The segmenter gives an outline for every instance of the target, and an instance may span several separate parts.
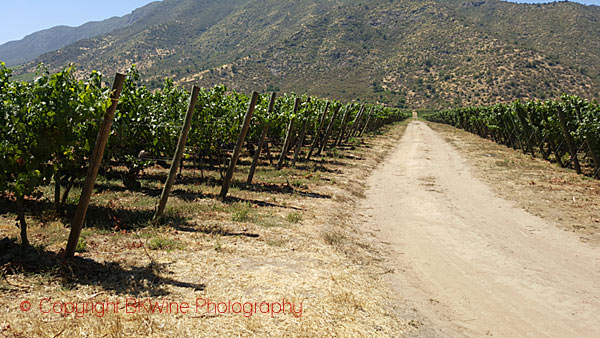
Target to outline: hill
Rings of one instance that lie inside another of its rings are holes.
[[[585,6],[567,2],[542,5],[525,5],[493,0],[486,1],[412,0],[321,0],[317,1],[235,0],[166,0],[156,4],[153,10],[135,23],[100,36],[80,40],[57,51],[45,54],[20,69],[20,73],[34,73],[37,62],[43,62],[53,71],[73,61],[82,72],[97,68],[107,74],[123,70],[136,63],[151,87],[159,86],[165,76],[173,77],[180,85],[198,83],[207,86],[220,82],[242,91],[279,89],[340,98],[376,101],[399,107],[435,108],[466,104],[485,104],[510,101],[516,98],[551,98],[566,92],[589,98],[598,97],[600,86],[600,9],[595,6]]]
[[[505,40],[522,47],[532,49],[546,56],[553,61],[561,63],[591,77],[597,82],[600,78],[600,6],[587,6],[576,3],[563,1],[546,4],[518,4],[502,1],[484,1],[477,3],[462,1],[450,0],[449,3],[459,7],[463,17],[481,30],[497,38]]]

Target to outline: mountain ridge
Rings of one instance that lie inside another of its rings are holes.
[[[552,98],[566,92],[596,99],[600,92],[600,8],[565,2],[542,5],[524,5],[495,0],[479,1],[417,0],[321,0],[317,1],[235,0],[165,0],[158,4],[154,12],[133,24],[100,36],[80,40],[57,51],[44,54],[21,68],[19,73],[33,73],[39,61],[54,71],[73,61],[83,73],[95,68],[107,74],[123,70],[136,63],[150,87],[158,87],[166,75],[182,85],[197,83],[206,86],[223,83],[236,90],[285,90],[339,98],[368,100],[399,107],[440,108],[466,104],[486,104],[511,101],[518,98]],[[548,19],[560,28],[549,31]]]

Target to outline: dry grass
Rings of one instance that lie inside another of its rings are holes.
[[[176,183],[164,223],[154,226],[149,221],[166,170],[156,168],[148,169],[140,192],[123,191],[119,180],[100,181],[100,192],[93,197],[87,227],[84,231],[85,248],[70,265],[61,265],[56,257],[67,242],[69,217],[57,218],[46,211],[53,189],[47,188],[39,206],[32,203],[28,207],[36,211],[29,215],[30,238],[36,249],[23,253],[17,246],[13,206],[4,200],[5,211],[0,216],[0,250],[1,275],[0,286],[0,335],[12,337],[102,337],[137,336],[176,337],[218,336],[386,336],[397,337],[410,328],[409,324],[394,314],[393,303],[382,280],[379,254],[360,240],[361,234],[349,220],[354,205],[363,194],[365,178],[393,147],[402,133],[404,125],[397,125],[385,134],[370,138],[353,149],[309,163],[300,163],[299,168],[277,171],[263,165],[256,173],[257,184],[246,186],[242,184],[247,172],[247,158],[236,174],[229,201],[221,202],[214,198],[219,190],[217,172],[185,170],[187,181]],[[302,316],[291,313],[207,313],[205,308],[195,309],[196,301],[281,303],[283,299],[299,308],[302,303]],[[88,312],[81,319],[75,314],[43,314],[38,307],[43,298],[52,298],[52,302],[120,302],[119,312],[109,311],[100,317]],[[190,304],[190,313],[125,313],[126,298]],[[25,313],[18,308],[22,301],[31,301],[32,309]],[[72,213],[75,199],[67,212]]]
[[[448,141],[455,146],[468,161],[477,177],[491,186],[503,198],[514,201],[519,206],[531,213],[541,217],[566,230],[577,233],[584,242],[600,245],[600,181],[577,174],[571,170],[561,168],[557,165],[524,154],[519,150],[514,150],[479,137],[473,134],[444,125],[429,123],[432,128]]]

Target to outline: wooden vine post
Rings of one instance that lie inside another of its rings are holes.
[[[270,126],[268,122],[265,122],[265,124],[263,127],[258,146],[254,155],[253,161],[251,166],[247,180],[248,185],[252,184],[252,182],[261,152]],[[276,95],[274,91],[271,96],[267,114],[269,116],[273,112],[275,103]]]
[[[351,105],[348,105],[343,116],[342,121],[340,128],[340,132],[334,144],[334,145],[338,145],[341,144],[343,136],[345,131],[347,120],[350,114],[350,112],[352,109]]]
[[[282,150],[280,154],[280,156],[277,167],[278,170],[281,170],[283,166],[289,146],[291,142],[290,141],[292,134],[294,122],[294,117],[297,112],[299,108],[300,102],[300,98],[296,98],[294,106],[293,115],[290,119],[287,129],[286,136]]]
[[[370,114],[368,116],[364,126],[361,131],[359,135],[359,137],[362,137],[365,132],[368,128],[370,122],[374,111],[372,110]]]
[[[164,186],[157,209],[153,217],[153,221],[156,222],[162,217],[173,185],[183,156],[187,139],[192,122],[193,115],[200,90],[198,86],[193,86],[189,104],[182,130],[178,142],[175,154],[173,158],[167,180]]]
[[[357,126],[357,128],[355,132],[355,136],[357,137],[361,137],[359,136],[362,135],[363,126],[363,121],[367,121],[365,119],[365,114],[364,114],[361,116],[361,120],[360,122]],[[367,115],[367,119],[371,116],[374,110],[374,106],[373,108],[372,106],[368,114],[366,114]],[[366,113],[366,110],[365,111]]]
[[[363,114],[364,114],[365,109],[365,105],[363,104],[360,109],[358,113],[353,122],[352,128],[350,132],[348,134],[346,138],[346,142],[352,137],[354,136],[359,124]]]
[[[315,133],[313,141],[310,148],[307,156],[306,159],[309,160],[312,155],[313,152],[318,145],[320,138],[322,129],[323,129],[325,123],[325,119],[330,106],[330,102],[327,102],[325,108],[323,112],[317,129]]]
[[[54,205],[55,211],[57,215],[60,214],[61,209],[60,200],[61,194],[60,190],[61,186],[60,175],[60,171],[58,171],[54,174],[54,178],[53,176],[55,186],[54,187]]]
[[[222,188],[219,197],[223,200],[227,195],[228,191],[230,187],[236,165],[240,155],[242,147],[245,141],[246,136],[250,125],[251,120],[259,95],[257,92],[253,92],[245,118],[243,124],[242,129],[239,135],[237,143],[233,153],[225,179],[224,179]]]
[[[306,132],[307,124],[307,119],[305,119],[303,123],[303,124],[295,150],[291,166],[294,167],[296,163],[302,147],[304,142]]]
[[[338,105],[334,111],[333,115],[328,126],[324,136],[322,140],[318,151],[317,150],[317,155],[320,155],[325,148],[327,144],[330,135],[331,135],[337,115],[338,115],[342,105]]]
[[[71,230],[65,252],[65,258],[68,259],[73,257],[77,246],[83,225],[95,183],[102,160],[104,152],[110,133],[114,117],[125,79],[125,75],[117,73],[113,84],[111,96],[111,105],[107,110],[99,130],[90,161],[85,182],[84,182],[81,195],[75,215],[71,225]]]
[[[291,165],[291,167],[295,167],[296,163],[305,139],[307,125],[308,121],[306,115],[303,118],[303,122],[301,131],[299,135],[295,149],[294,154]],[[312,99],[308,98],[306,105],[310,104],[311,100]]]

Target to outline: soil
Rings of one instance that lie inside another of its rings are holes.
[[[412,308],[415,316],[413,336],[468,337],[494,336],[503,337],[600,337],[600,288],[600,260],[595,223],[599,184],[512,150],[449,127],[432,125],[413,120],[409,125],[395,150],[369,179],[366,197],[357,213],[360,217],[360,223],[371,244],[385,254],[389,285],[399,299],[398,309]],[[521,166],[528,166],[529,170],[519,170]],[[547,215],[545,219],[534,214]]]

